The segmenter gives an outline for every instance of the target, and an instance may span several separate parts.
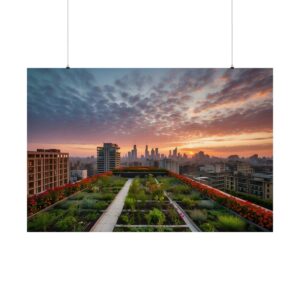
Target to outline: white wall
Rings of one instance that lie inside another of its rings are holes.
[[[66,67],[66,61],[66,0],[16,0],[0,2],[0,34],[1,38],[0,59],[0,94],[1,148],[2,168],[7,171],[1,173],[1,260],[2,286],[0,293],[1,299],[78,299],[99,297],[103,299],[193,299],[197,298],[214,299],[299,299],[298,277],[295,273],[299,268],[299,208],[298,177],[294,166],[299,164],[299,132],[299,67],[299,0],[235,0],[235,67],[274,67],[275,169],[274,187],[275,195],[275,232],[271,234],[150,234],[40,234],[26,233],[26,67]],[[230,9],[228,0],[71,0],[70,67],[230,67]]]

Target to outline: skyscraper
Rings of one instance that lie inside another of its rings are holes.
[[[105,143],[104,142],[103,147],[97,147],[97,173],[102,173],[108,171],[110,171],[120,166],[120,152],[117,151],[121,148],[116,144],[110,143]]]
[[[151,152],[151,159],[154,159],[155,153],[154,149],[152,147]]]
[[[133,150],[133,155],[135,157],[133,157],[135,161],[137,158],[137,149],[136,145],[134,145]]]
[[[145,150],[145,157],[146,159],[149,158],[149,154],[148,145],[146,145]]]
[[[177,158],[177,146],[173,151],[173,157],[176,158]]]

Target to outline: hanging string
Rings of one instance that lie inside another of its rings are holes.
[[[233,60],[233,0],[231,0],[231,69],[234,69]]]
[[[69,0],[67,0],[67,67],[65,68],[70,69],[69,62]]]

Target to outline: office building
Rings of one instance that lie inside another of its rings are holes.
[[[118,150],[120,149],[118,145],[117,144],[109,143],[104,143],[102,147],[97,147],[97,173],[101,173],[105,172],[110,171],[120,166],[120,153]]]

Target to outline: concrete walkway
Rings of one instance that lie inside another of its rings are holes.
[[[124,205],[125,199],[127,195],[133,179],[128,179],[124,186],[121,189],[107,209],[96,222],[90,231],[97,232],[112,232],[122,211]]]

